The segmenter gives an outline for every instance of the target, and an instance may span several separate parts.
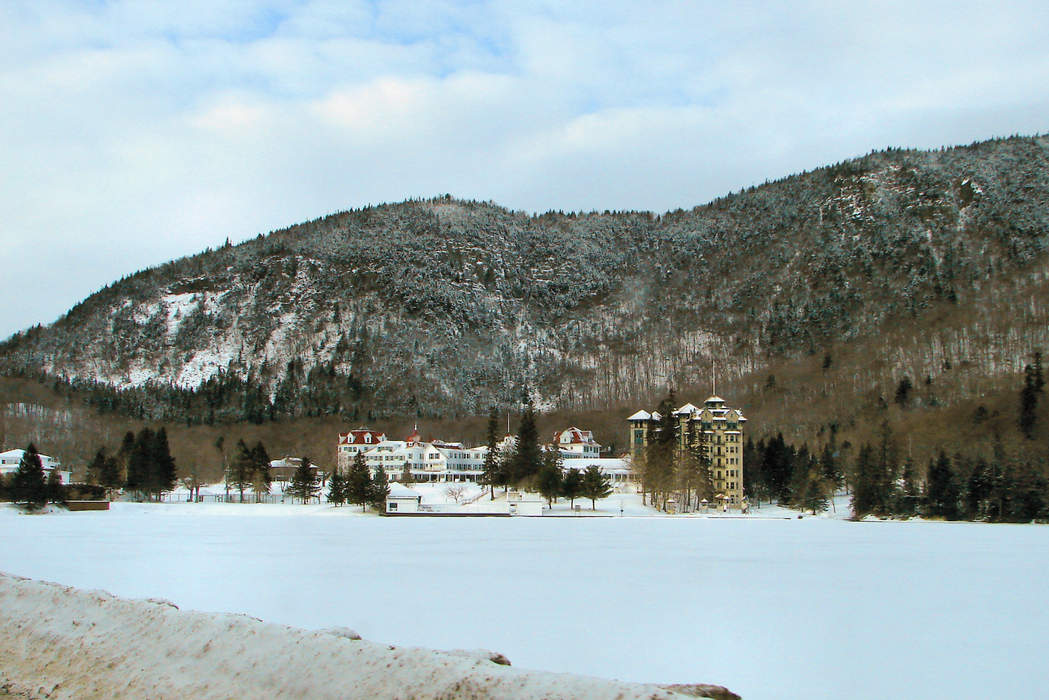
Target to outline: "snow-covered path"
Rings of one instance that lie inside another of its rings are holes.
[[[373,641],[441,648],[492,648],[508,655],[516,667],[564,671],[636,681],[720,683],[749,698],[1032,697],[1049,687],[1049,670],[1044,663],[1049,625],[1045,581],[1049,573],[1049,527],[934,523],[852,523],[829,519],[767,520],[674,518],[394,519],[318,515],[330,510],[290,506],[231,506],[195,510],[196,505],[116,505],[112,512],[41,516],[0,515],[0,570],[131,597],[163,596],[186,609],[247,613],[265,620],[313,629],[345,624]]]

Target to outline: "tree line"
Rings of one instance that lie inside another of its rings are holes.
[[[385,503],[390,491],[389,482],[385,470],[381,467],[376,468],[373,475],[367,466],[363,452],[357,452],[348,472],[344,476],[337,468],[329,480],[327,498],[328,502],[337,506],[348,503],[362,506],[362,513],[368,504],[380,512],[385,512]],[[295,479],[293,479],[293,489],[295,486]],[[308,477],[303,473],[303,479]]]
[[[166,429],[162,426],[155,431],[147,426],[137,433],[128,430],[116,452],[111,453],[104,446],[99,448],[87,468],[87,483],[105,488],[110,493],[122,489],[132,493],[140,500],[160,500],[163,494],[175,488],[177,477],[176,463],[170,452]]]

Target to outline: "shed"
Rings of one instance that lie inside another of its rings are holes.
[[[530,494],[514,492],[510,492],[507,497],[508,511],[511,516],[541,516],[544,504],[544,500],[540,497]]]
[[[389,485],[389,492],[386,498],[386,513],[390,514],[413,513],[419,512],[419,507],[421,500],[421,495],[417,492],[397,482],[391,482]]]

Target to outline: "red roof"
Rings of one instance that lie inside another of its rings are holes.
[[[383,441],[387,438],[384,433],[365,428],[359,428],[348,432],[339,434],[339,444],[375,444]]]
[[[589,444],[594,442],[591,431],[583,431],[575,427],[571,427],[564,431],[555,432],[554,437],[554,441],[562,444],[562,436],[566,433],[570,435],[569,444]]]

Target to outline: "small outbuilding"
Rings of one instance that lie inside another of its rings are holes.
[[[389,492],[386,498],[386,514],[418,513],[422,497],[419,493],[397,482],[391,482],[389,485]]]
[[[521,493],[515,491],[509,493],[507,497],[507,504],[509,516],[541,516],[545,502],[542,498],[532,494]]]

